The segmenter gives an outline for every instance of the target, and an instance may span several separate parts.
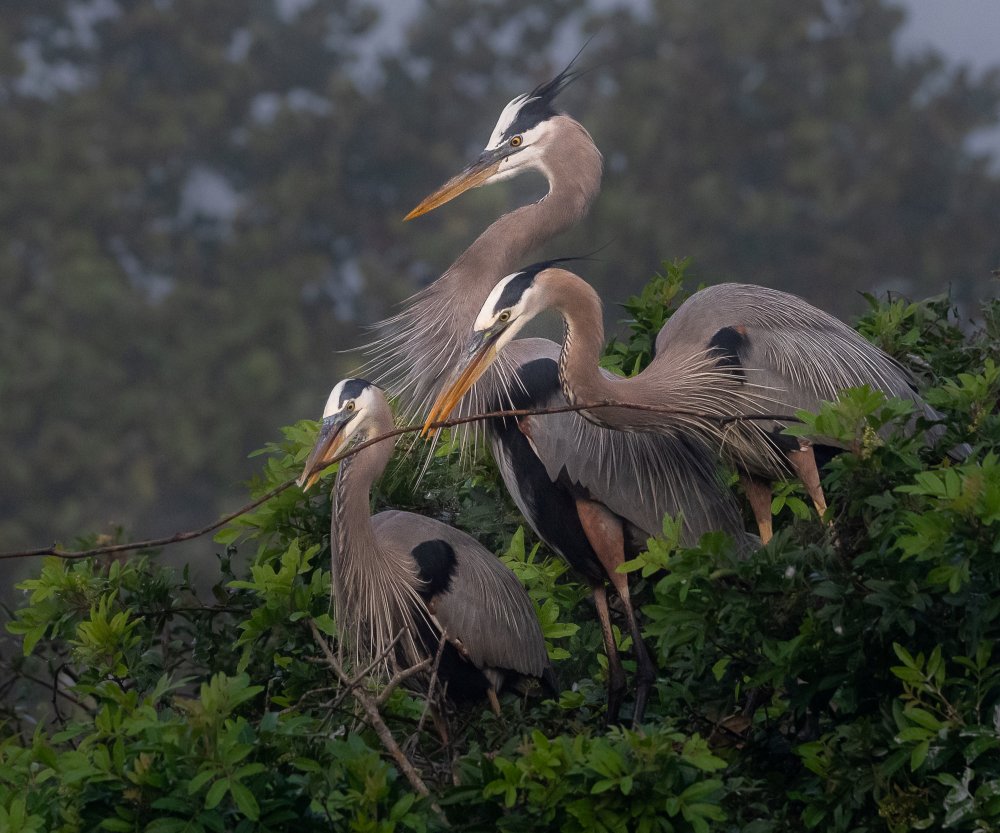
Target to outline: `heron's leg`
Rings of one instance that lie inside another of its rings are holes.
[[[577,500],[577,509],[585,534],[599,558],[609,579],[622,601],[630,633],[632,637],[637,664],[636,687],[636,700],[633,718],[633,725],[641,723],[650,688],[656,677],[656,669],[646,650],[631,601],[627,576],[617,570],[625,562],[624,539],[624,529],[621,520],[603,505],[593,501]]]
[[[758,526],[762,544],[766,545],[773,536],[772,517],[772,488],[769,482],[756,478],[752,475],[740,472],[739,477]]]
[[[500,704],[498,698],[495,688],[491,687],[487,690],[487,694],[491,708],[494,713],[497,717],[501,716]]]
[[[620,573],[615,573],[616,578],[612,578],[612,582],[618,592],[623,604],[633,642],[637,664],[636,685],[636,697],[633,716],[633,728],[637,727],[642,721],[650,689],[656,678],[656,668],[646,648],[631,601],[627,576]]]
[[[593,596],[601,628],[608,660],[608,686],[606,720],[608,724],[617,722],[624,691],[626,687],[626,676],[618,653],[610,618],[605,587],[603,583],[592,587]]]
[[[811,445],[801,444],[799,450],[789,452],[788,459],[795,473],[803,484],[817,511],[822,519],[826,513],[827,507],[813,450]]]

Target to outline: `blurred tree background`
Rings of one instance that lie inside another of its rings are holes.
[[[365,341],[365,327],[438,273],[501,211],[541,192],[540,182],[477,191],[426,219],[403,226],[401,216],[480,149],[505,101],[551,75],[592,35],[580,65],[595,68],[564,93],[563,106],[589,128],[607,160],[603,192],[589,220],[548,253],[580,253],[610,243],[588,272],[610,306],[640,288],[664,257],[692,256],[706,282],[739,279],[788,289],[845,317],[860,309],[859,290],[898,289],[919,297],[951,287],[959,303],[991,295],[990,270],[1000,263],[1000,174],[967,140],[998,120],[1000,73],[973,74],[934,55],[902,56],[894,46],[903,12],[883,0],[655,0],[645,3],[430,0],[393,6],[368,0],[292,0],[238,4],[193,0],[34,0],[5,4],[0,37],[0,550],[40,544],[121,523],[129,532],[159,534],[200,523],[239,503],[250,468],[245,455],[274,437],[278,426],[317,415],[330,384],[356,367],[357,355],[340,353]]]

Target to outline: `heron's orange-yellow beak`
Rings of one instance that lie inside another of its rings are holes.
[[[484,338],[480,336],[482,343],[472,354],[464,368],[460,368],[453,382],[437,397],[426,419],[421,432],[422,437],[433,437],[439,429],[432,427],[435,422],[446,420],[462,398],[494,361],[498,354],[497,337]]]
[[[338,414],[331,418],[325,419],[321,425],[319,436],[306,462],[302,473],[295,483],[301,487],[303,491],[307,491],[318,481],[326,467],[337,454],[343,445],[343,428],[346,421]]]
[[[473,163],[438,189],[428,196],[417,206],[404,217],[405,222],[427,213],[448,202],[467,190],[480,186],[487,180],[496,173],[504,156],[494,151],[484,153]]]

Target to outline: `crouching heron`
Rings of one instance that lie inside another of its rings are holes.
[[[330,540],[336,621],[341,633],[359,659],[387,658],[391,663],[413,665],[436,655],[443,634],[445,641],[438,672],[450,700],[467,701],[488,697],[493,710],[499,712],[497,694],[507,683],[522,678],[538,678],[555,693],[555,678],[532,602],[514,574],[471,536],[439,521],[413,513],[390,510],[370,515],[370,489],[387,465],[393,450],[392,442],[382,440],[341,461],[333,489],[333,511]],[[352,442],[363,442],[393,430],[393,415],[382,391],[367,381],[349,378],[336,384],[328,399],[318,439],[298,483],[306,490],[315,483],[323,466]]]

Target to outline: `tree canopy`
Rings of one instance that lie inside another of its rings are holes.
[[[458,169],[484,141],[503,103],[555,72],[587,37],[593,37],[580,62],[593,70],[564,93],[564,105],[590,129],[606,157],[605,188],[590,219],[546,254],[582,253],[609,242],[589,275],[610,305],[636,290],[664,252],[695,256],[704,280],[741,279],[787,288],[843,314],[856,290],[895,286],[919,296],[951,284],[964,305],[990,294],[988,270],[1000,262],[1000,182],[965,141],[979,127],[996,122],[1000,80],[946,65],[938,56],[902,57],[892,48],[901,13],[881,0],[743,3],[663,0],[628,8],[519,0],[502,4],[441,0],[417,6],[396,47],[385,47],[385,8],[364,1],[249,4],[42,0],[7,8],[0,23],[0,224],[0,453],[6,463],[0,489],[0,536],[5,548],[38,544],[116,525],[151,535],[195,524],[239,501],[238,483],[253,471],[245,456],[285,424],[312,413],[331,382],[356,367],[363,328],[440,271],[501,211],[526,197],[524,187],[486,189],[409,227],[398,220],[418,199]]]
[[[645,553],[627,564],[658,673],[640,731],[602,725],[606,661],[587,590],[524,532],[491,464],[459,468],[453,455],[438,454],[420,490],[411,488],[419,458],[404,453],[378,488],[375,503],[445,516],[494,548],[522,580],[534,603],[564,690],[556,699],[506,694],[500,718],[482,704],[448,713],[448,742],[433,729],[422,697],[336,660],[337,623],[330,617],[330,496],[288,488],[200,545],[201,559],[215,557],[219,573],[209,593],[150,552],[124,558],[48,559],[27,581],[9,629],[23,654],[0,674],[0,830],[22,833],[104,830],[158,833],[217,831],[605,831],[902,833],[913,829],[994,830],[1000,823],[1000,674],[995,660],[1000,628],[1000,411],[1000,301],[982,307],[982,328],[963,335],[947,297],[918,302],[872,300],[859,330],[918,373],[922,393],[941,411],[945,432],[931,447],[922,431],[909,432],[911,405],[861,387],[805,420],[810,434],[828,436],[849,447],[825,471],[831,528],[806,508],[801,491],[786,485],[775,498],[777,535],[768,546],[741,558],[726,535],[710,532],[693,549],[678,546],[680,523],[669,516]],[[661,320],[684,297],[677,266],[629,301],[630,335],[607,352],[612,367],[641,365]],[[305,420],[285,429],[258,460],[255,495],[300,473],[318,424]],[[969,458],[957,463],[947,454],[959,441],[972,444]]]

